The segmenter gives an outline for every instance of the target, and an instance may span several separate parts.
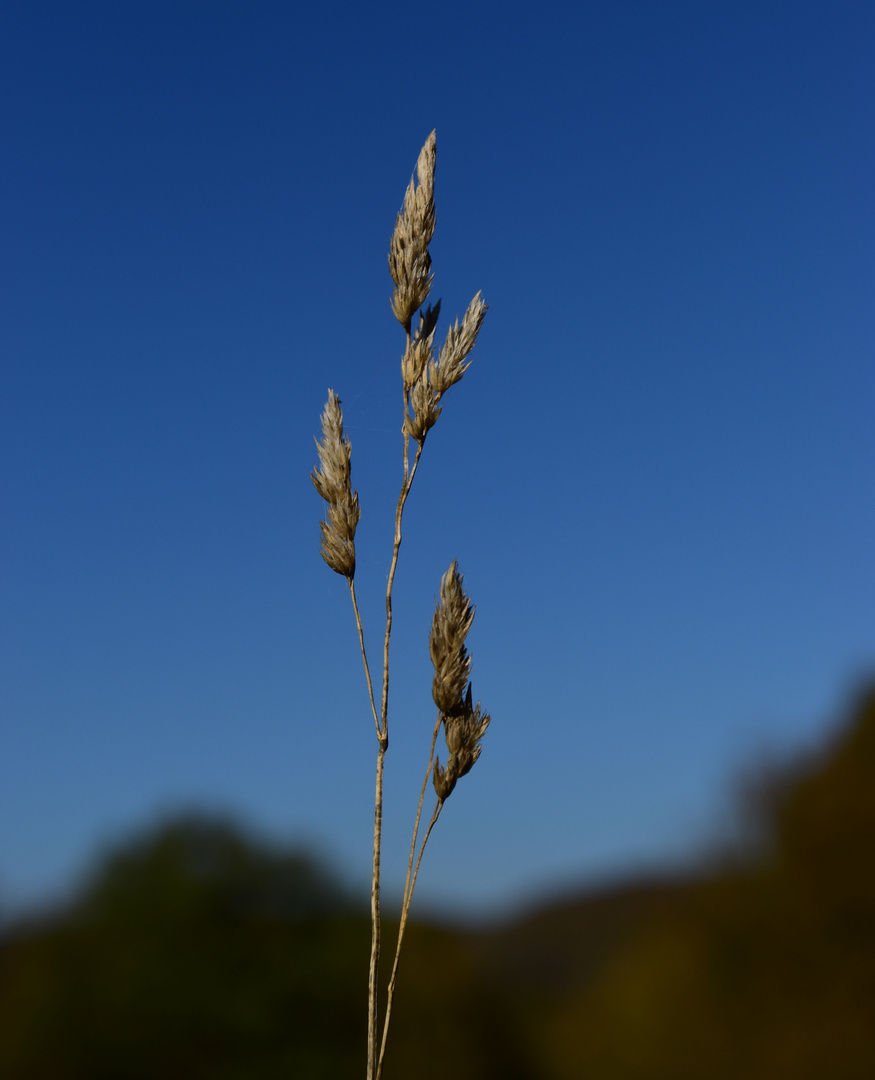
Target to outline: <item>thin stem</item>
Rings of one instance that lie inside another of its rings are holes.
[[[364,641],[362,624],[356,598],[353,579],[349,579],[350,592],[356,620],[371,706],[379,743],[376,781],[374,839],[371,902],[372,926],[372,938],[369,971],[369,1002],[368,1077],[373,1077],[376,1048],[376,1032],[378,1024],[377,1007],[377,985],[381,928],[380,905],[381,822],[382,814],[383,761],[386,747],[376,709],[371,678]]]
[[[412,468],[409,465],[409,445],[410,437],[405,426],[404,435],[403,464],[403,479],[396,509],[393,554],[388,577],[386,596],[386,628],[384,642],[382,702],[381,713],[384,735],[388,735],[386,724],[388,707],[389,673],[389,652],[392,623],[392,592],[402,538],[402,517],[407,498],[410,492],[413,480],[422,450],[422,444],[418,444]],[[406,417],[406,390],[405,392],[405,419]]]
[[[382,720],[384,737],[388,738],[387,720],[389,680],[389,652],[392,623],[392,591],[402,538],[401,526],[404,507],[409,494],[422,451],[422,444],[418,444],[413,464],[408,471],[408,452],[409,436],[405,431],[404,462],[404,482],[400,493],[396,511],[396,520],[393,553],[388,579],[386,597],[386,610],[387,614],[383,656],[384,672],[382,695]]]
[[[417,808],[411,844],[403,898],[401,918],[393,966],[387,993],[386,1013],[376,1078],[380,1076],[387,1038],[402,943],[416,878],[415,874],[411,884],[411,875],[425,794],[433,764],[437,738],[440,730],[442,715],[439,710],[435,724],[428,762]],[[428,833],[437,819],[440,809],[440,803],[436,809],[429,827]],[[417,873],[428,836],[427,832],[416,868]]]
[[[381,737],[380,723],[378,718],[369,668],[363,635],[363,629],[355,592],[353,579],[349,578],[348,580],[360,643],[371,706],[378,739]]]
[[[414,890],[425,848],[432,830],[439,817],[444,801],[438,798],[429,824],[422,842],[409,890],[406,896],[402,910],[394,962],[387,992],[386,1009],[379,1057],[374,1080],[380,1080],[385,1052],[402,942],[407,923]]]
[[[380,872],[384,760],[386,749],[385,741],[381,740],[378,751],[376,778],[373,861],[371,902],[372,938],[369,971],[369,990],[368,1065],[367,1080],[373,1080],[377,1066],[376,1059],[376,1044],[378,1024],[378,974],[381,938],[380,894]]]
[[[371,698],[379,743],[376,780],[371,908],[372,926],[372,938],[369,974],[368,1079],[373,1080],[380,1067],[376,1054],[378,1019],[378,975],[381,940],[380,891],[380,855],[381,847],[384,757],[388,746],[389,653],[392,624],[392,592],[402,538],[402,523],[403,513],[422,450],[422,443],[418,443],[412,467],[409,462],[409,434],[404,424],[403,479],[396,509],[393,554],[387,583],[386,600],[386,628],[384,641],[382,694],[380,715],[378,720],[372,692]],[[407,420],[407,391],[405,388],[403,414]],[[406,347],[408,352],[411,345],[410,332],[408,327]],[[372,684],[368,675],[369,692]],[[362,638],[362,649],[364,657],[364,646]]]
[[[439,710],[436,721],[431,742],[430,753],[416,813],[403,896],[403,906],[407,905],[410,888],[411,874],[415,854],[415,850],[424,799],[434,760],[435,748],[440,728],[442,715]]]

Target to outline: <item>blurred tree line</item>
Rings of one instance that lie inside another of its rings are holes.
[[[507,925],[476,930],[414,925],[402,964],[385,1080],[492,1080],[792,1080],[868,1080],[875,1075],[875,686],[861,695],[836,737],[818,756],[775,775],[757,791],[758,842],[733,861],[686,879],[645,882],[548,904]],[[0,938],[0,1075],[7,1080],[325,1080],[360,1077],[365,1059],[366,975],[370,933],[368,915],[312,857],[262,844],[227,821],[190,817],[171,822],[109,854],[89,884],[63,911],[8,927]]]

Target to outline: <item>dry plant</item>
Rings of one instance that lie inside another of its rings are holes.
[[[478,291],[461,320],[451,325],[436,358],[434,339],[441,301],[424,308],[433,280],[428,246],[435,230],[434,186],[436,141],[433,131],[422,148],[390,241],[389,270],[395,286],[391,307],[407,338],[401,365],[403,389],[403,477],[395,513],[394,541],[387,586],[381,698],[377,707],[354,584],[356,565],[354,537],[360,516],[359,499],[351,484],[351,442],[344,432],[340,398],[331,389],[321,418],[322,436],[317,442],[319,464],[310,477],[327,506],[326,519],[321,524],[321,554],[330,568],[347,579],[356,623],[377,740],[376,780],[371,905],[372,939],[369,971],[368,1080],[379,1080],[382,1071],[401,949],[413,894],[426,844],[444,805],[458,782],[477,762],[490,716],[473,703],[470,680],[471,659],[464,644],[476,612],[463,588],[463,579],[454,559],[443,576],[429,639],[430,654],[435,671],[431,693],[438,710],[432,734],[428,763],[415,816],[394,961],[388,985],[382,1031],[379,1041],[378,969],[381,949],[380,874],[384,762],[389,740],[388,693],[393,584],[401,546],[403,514],[428,433],[440,416],[442,396],[465,375],[487,308]],[[436,803],[417,853],[417,842],[429,776],[436,792]],[[448,746],[445,766],[436,758],[435,747],[442,726]]]

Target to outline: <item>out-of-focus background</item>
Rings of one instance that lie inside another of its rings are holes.
[[[837,734],[817,752],[761,774],[747,788],[748,838],[710,864],[547,898],[510,918],[478,924],[415,919],[406,937],[385,1075],[395,1077],[534,1080],[702,1080],[864,1080],[875,1067],[875,685],[851,702]],[[311,852],[272,845],[217,816],[187,815],[129,839],[108,854],[64,909],[20,922],[0,936],[0,1069],[6,1078],[189,1080],[203,1078],[354,1077],[362,1073],[369,926],[366,908]],[[383,938],[392,949],[396,927],[390,921]]]
[[[1,35],[0,482],[3,491],[0,653],[0,913],[5,961],[0,1000],[19,1041],[0,1035],[10,1076],[172,1076],[177,1065],[131,1048],[162,1026],[143,1003],[162,1001],[164,1022],[196,1034],[178,1075],[279,1076],[295,1045],[300,1076],[344,1073],[279,1022],[295,1009],[311,1035],[332,1009],[359,1011],[361,956],[360,900],[368,893],[375,746],[346,586],[318,557],[319,500],[308,477],[327,387],[341,394],[360,500],[357,584],[371,658],[378,658],[400,457],[400,329],[389,311],[388,239],[421,144],[437,128],[435,292],[444,302],[438,338],[479,288],[491,306],[470,368],[429,437],[408,509],[396,594],[384,864],[387,897],[398,900],[433,716],[427,635],[441,573],[457,557],[478,612],[470,639],[474,691],[494,717],[478,767],[458,785],[433,836],[418,887],[419,930],[409,970],[432,1041],[444,1031],[507,1076],[581,1076],[685,1076],[676,1060],[642,1073],[673,1045],[671,1016],[695,1015],[702,1059],[794,986],[814,994],[761,1038],[772,1073],[824,1060],[794,1032],[819,1030],[867,1053],[858,1033],[875,996],[862,965],[839,977],[844,955],[871,956],[872,896],[859,856],[875,781],[863,715],[875,654],[875,292],[875,10],[865,3],[396,4],[35,3],[4,4]],[[201,962],[220,939],[238,942],[219,964],[250,971],[237,995]],[[399,1069],[426,1036],[399,1018]],[[452,1008],[438,1021],[429,993],[465,983]],[[217,1032],[241,1024],[236,1050],[215,1051]],[[115,1051],[97,1033],[117,1005]],[[848,1030],[805,1022],[834,1008]],[[48,1042],[73,1071],[32,1056]],[[300,951],[300,986],[280,960]],[[521,1048],[520,1001],[535,1025]],[[117,986],[111,1002],[81,989]],[[351,1060],[364,1056],[351,1019]]]

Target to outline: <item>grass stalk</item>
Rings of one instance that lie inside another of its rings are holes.
[[[417,858],[415,872],[413,866],[424,798],[434,761],[436,743],[442,720],[440,711],[434,727],[431,743],[429,759],[416,811],[409,856],[393,966],[387,990],[386,1009],[380,1051],[375,1080],[380,1080],[388,1036],[389,1027],[402,945],[412,899],[413,892],[427,841],[439,815],[443,802],[439,797]]]
[[[487,308],[478,291],[468,306],[461,323],[456,319],[437,355],[433,339],[441,302],[425,307],[433,279],[428,248],[435,227],[434,188],[436,145],[434,131],[423,146],[390,242],[389,266],[395,289],[391,306],[406,335],[402,364],[403,396],[403,478],[396,506],[393,547],[386,588],[381,703],[377,709],[354,584],[356,557],[354,539],[360,516],[358,495],[351,487],[351,444],[344,432],[340,398],[331,389],[322,416],[322,439],[317,441],[319,464],[310,477],[327,506],[326,520],[320,523],[322,557],[331,568],[348,580],[378,745],[376,769],[371,900],[371,945],[368,982],[368,1080],[379,1080],[383,1067],[401,948],[425,847],[447,798],[480,756],[480,742],[491,718],[473,705],[470,678],[471,661],[464,643],[475,614],[454,561],[443,577],[428,644],[435,671],[431,693],[439,709],[432,736],[428,766],[416,812],[394,960],[387,991],[385,1016],[378,1050],[379,1012],[378,981],[381,945],[381,858],[384,770],[389,738],[389,687],[393,589],[402,540],[403,517],[427,436],[443,411],[439,403],[449,388],[463,378]],[[416,848],[429,774],[433,779],[437,801],[417,857]],[[436,758],[437,737],[443,724],[449,753],[445,767]],[[413,317],[418,313],[418,326],[412,331]],[[411,440],[417,444],[411,463]]]
[[[357,602],[353,579],[349,577],[348,581],[354,612],[360,644],[370,702],[378,740],[381,736],[381,727],[376,708],[373,688],[364,640],[362,621]]]

